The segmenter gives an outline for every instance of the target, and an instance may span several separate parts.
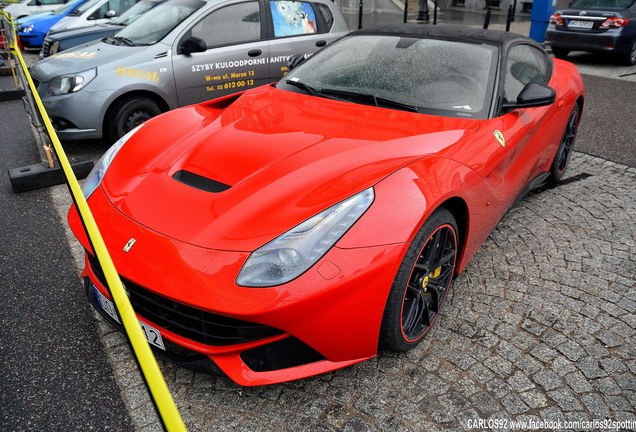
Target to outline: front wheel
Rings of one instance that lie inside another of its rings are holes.
[[[453,216],[447,209],[439,208],[430,216],[419,231],[407,252],[399,269],[389,294],[382,322],[380,337],[380,345],[395,351],[407,351],[419,343],[430,330],[440,311],[451,285],[456,266],[458,247],[457,225]]]
[[[112,143],[140,124],[162,112],[158,104],[149,98],[141,97],[132,97],[121,101],[116,104],[111,111],[105,128],[106,132],[106,137]]]
[[[571,112],[565,127],[563,135],[551,167],[549,181],[555,183],[561,180],[567,168],[573,150],[580,117],[580,108],[578,103],[576,103]]]

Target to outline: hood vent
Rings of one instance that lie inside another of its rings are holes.
[[[181,183],[200,190],[213,193],[217,193],[222,192],[230,188],[231,186],[222,183],[199,175],[185,170],[179,170],[173,175],[173,179]]]

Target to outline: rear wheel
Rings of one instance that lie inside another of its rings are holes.
[[[623,62],[627,65],[632,65],[636,64],[636,39],[631,43],[630,47],[623,57]]]
[[[111,113],[107,120],[106,127],[106,136],[112,143],[140,124],[162,112],[158,104],[149,98],[141,97],[132,97],[119,102],[112,108]]]
[[[568,166],[575,142],[580,116],[580,108],[578,103],[576,103],[571,112],[565,127],[562,138],[551,166],[549,180],[554,183],[561,180]]]
[[[440,311],[451,285],[455,271],[458,247],[457,226],[453,216],[447,209],[441,208],[434,212],[424,224],[413,241],[399,269],[391,289],[383,317],[380,339],[381,346],[397,351],[407,351],[419,343],[430,330]]]
[[[564,59],[569,55],[570,51],[571,50],[558,47],[551,47],[552,51],[555,57],[559,58],[560,59]]]

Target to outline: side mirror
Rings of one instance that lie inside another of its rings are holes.
[[[207,45],[205,41],[199,38],[195,37],[189,37],[180,45],[179,50],[179,54],[189,55],[196,52],[205,52],[207,49]]]
[[[304,54],[298,54],[291,57],[288,63],[288,67],[289,71],[297,67],[301,64],[306,60]]]
[[[507,112],[519,108],[525,108],[545,106],[552,104],[556,99],[556,93],[554,89],[545,85],[534,83],[528,83],[519,94],[515,102],[507,102],[502,105],[502,111]]]
[[[105,14],[105,18],[109,19],[112,18],[117,17],[117,12],[114,10],[110,10]]]

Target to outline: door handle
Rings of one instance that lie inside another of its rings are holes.
[[[248,51],[248,56],[251,57],[256,57],[261,55],[262,54],[262,50],[258,49],[256,49]]]
[[[315,45],[318,47],[322,47],[326,45],[328,43],[324,40],[319,40],[315,42]]]

